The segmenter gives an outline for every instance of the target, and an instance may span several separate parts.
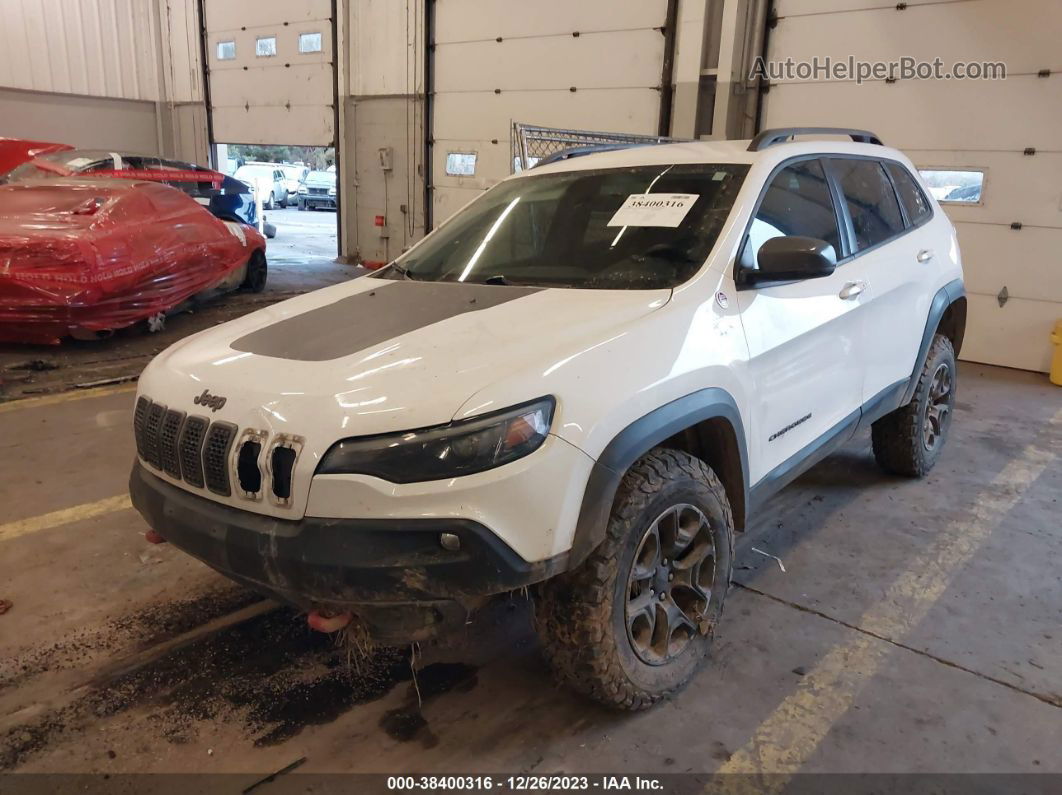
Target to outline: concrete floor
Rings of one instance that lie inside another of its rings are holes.
[[[528,605],[518,597],[485,613],[457,643],[421,649],[418,702],[403,654],[385,650],[353,667],[329,638],[309,632],[298,616],[248,594],[167,545],[146,545],[143,523],[122,498],[133,450],[129,386],[0,406],[0,595],[13,605],[0,619],[0,768],[22,772],[230,772],[250,781],[305,757],[299,772],[468,772],[772,773],[775,790],[795,773],[1062,773],[1062,461],[1062,392],[1039,375],[963,363],[953,433],[939,466],[926,481],[900,480],[877,471],[866,439],[858,439],[778,495],[739,544],[738,571],[713,656],[683,695],[645,714],[613,714],[552,685],[528,626]]]

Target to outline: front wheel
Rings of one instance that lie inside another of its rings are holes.
[[[255,251],[251,256],[248,262],[244,281],[241,287],[249,292],[260,293],[265,289],[268,273],[268,267],[266,257],[262,251]]]
[[[702,461],[682,451],[656,448],[633,465],[625,475],[618,490],[604,541],[579,568],[541,584],[536,595],[536,625],[551,667],[561,681],[607,705],[626,710],[645,709],[685,687],[707,655],[731,580],[733,551],[733,516],[723,487],[713,471]]]
[[[889,473],[921,478],[931,470],[941,455],[951,423],[956,394],[956,363],[953,345],[947,337],[937,334],[934,338],[910,403],[877,420],[872,426],[872,448],[878,464]]]
[[[263,209],[268,210],[273,210],[275,206],[275,194],[271,192],[268,201],[263,205]]]

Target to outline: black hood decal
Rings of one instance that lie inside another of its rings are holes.
[[[332,303],[277,322],[235,340],[230,347],[238,351],[277,358],[302,361],[324,361],[345,357],[388,340],[462,314],[491,308],[538,292],[543,288],[443,282],[389,281],[379,280],[379,287],[340,299]]]

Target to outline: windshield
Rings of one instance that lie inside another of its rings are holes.
[[[704,263],[730,211],[749,166],[745,165],[681,164],[544,174],[508,180],[488,191],[380,275],[385,278],[532,285],[596,289],[655,289],[675,286],[691,278]]]

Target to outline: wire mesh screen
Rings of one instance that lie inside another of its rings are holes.
[[[599,146],[634,145],[674,142],[680,139],[656,136],[566,129],[545,127],[514,122],[512,129],[512,174],[531,168],[543,159],[568,149]]]

